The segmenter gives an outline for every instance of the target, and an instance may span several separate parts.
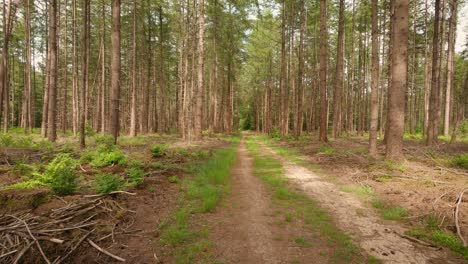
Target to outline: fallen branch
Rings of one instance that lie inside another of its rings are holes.
[[[87,242],[96,249],[102,253],[114,259],[122,262],[126,262],[126,260],[107,251],[103,249],[93,242],[92,240],[88,239],[87,238]]]
[[[398,233],[400,232],[393,231],[395,234],[401,237],[411,241],[422,245],[428,247],[436,248],[438,249],[441,248],[437,246],[426,242],[410,236],[404,234]]]
[[[132,193],[124,191],[113,191],[115,192],[111,192],[107,194],[103,194],[87,195],[82,196],[86,198],[102,197],[107,195],[120,194],[125,194],[133,196],[137,195],[135,194],[137,193]]]
[[[455,208],[454,213],[454,219],[456,227],[458,237],[460,238],[463,243],[463,247],[467,247],[467,243],[462,234],[461,229],[459,225],[459,207],[462,202],[463,196],[466,191],[468,191],[468,189],[464,189],[460,194],[457,199]]]

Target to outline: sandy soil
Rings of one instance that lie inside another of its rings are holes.
[[[466,263],[461,257],[455,256],[448,250],[429,247],[415,243],[402,236],[405,232],[405,228],[396,224],[380,220],[371,209],[367,208],[360,200],[351,194],[340,191],[338,186],[324,180],[318,175],[303,167],[288,161],[277,154],[274,150],[263,144],[261,146],[267,151],[273,153],[277,158],[281,160],[286,170],[286,177],[288,178],[313,199],[317,201],[333,215],[341,228],[349,232],[357,244],[370,255],[375,256],[386,263]]]

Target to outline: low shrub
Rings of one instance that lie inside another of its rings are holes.
[[[54,158],[51,163],[49,163],[43,175],[45,179],[50,182],[51,189],[56,193],[61,195],[65,195],[73,193],[76,189],[75,174],[76,163],[69,154],[62,154]]]
[[[452,164],[455,166],[460,167],[466,169],[468,169],[468,154],[462,154],[452,159]]]
[[[98,168],[107,166],[112,165],[121,165],[121,166],[126,164],[127,160],[126,156],[121,152],[117,150],[113,150],[115,151],[105,152],[97,152],[93,159],[90,163],[92,166]]]
[[[142,184],[144,180],[145,172],[143,169],[137,167],[133,167],[126,170],[126,173],[129,179],[129,185],[132,186],[138,186]]]
[[[167,147],[166,145],[158,144],[160,145],[156,145],[151,148],[151,152],[153,157],[161,157],[167,154]]]
[[[98,175],[95,180],[95,190],[99,193],[103,194],[107,194],[112,192],[121,190],[124,186],[124,182],[123,178],[119,175],[109,174],[101,174],[103,175]]]

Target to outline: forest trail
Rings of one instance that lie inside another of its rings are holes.
[[[351,194],[340,191],[338,186],[324,180],[318,175],[306,168],[289,161],[285,158],[281,156],[272,148],[262,143],[258,142],[263,150],[272,154],[281,162],[285,170],[285,175],[292,184],[302,192],[320,204],[324,209],[328,210],[336,221],[339,227],[351,235],[356,244],[368,254],[376,257],[386,263],[458,263],[465,263],[462,258],[454,257],[450,251],[446,249],[428,247],[412,241],[404,237],[405,228],[396,224],[385,222],[379,218],[357,198]]]
[[[215,258],[225,263],[309,263],[311,259],[319,261],[315,263],[327,263],[326,258],[319,254],[330,247],[316,240],[313,248],[304,248],[295,244],[292,238],[301,236],[304,232],[299,223],[290,223],[286,226],[277,225],[279,221],[285,218],[275,213],[282,209],[278,205],[272,204],[271,195],[262,181],[253,175],[253,160],[249,155],[244,140],[241,140],[238,152],[237,161],[231,176],[230,196],[223,202],[224,206],[220,206],[215,213],[209,216],[207,220],[210,227],[210,239],[215,245]]]

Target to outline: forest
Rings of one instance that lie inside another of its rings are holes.
[[[125,0],[4,0],[0,4],[0,263],[453,263],[466,263],[468,256],[468,35],[467,4],[462,0]]]

